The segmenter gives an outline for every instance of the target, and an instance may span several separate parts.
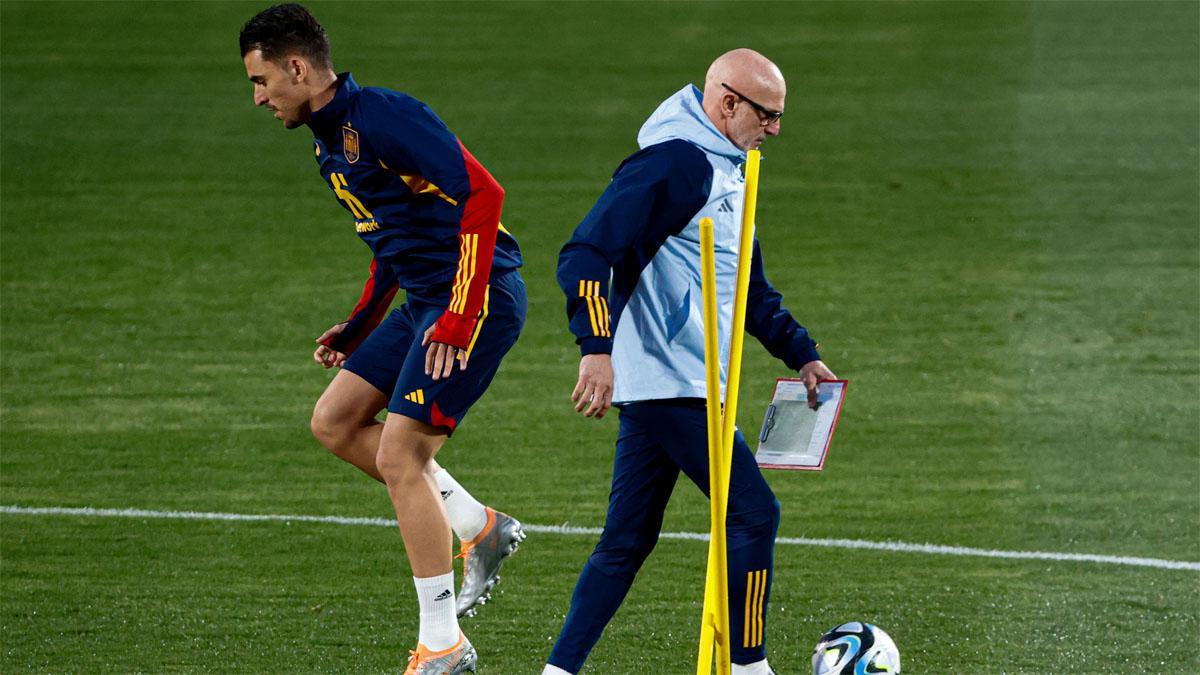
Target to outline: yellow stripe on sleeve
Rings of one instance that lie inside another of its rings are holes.
[[[477,258],[478,234],[465,235],[469,238],[469,248],[467,274],[463,287],[457,312],[460,313],[465,313],[470,290],[470,286],[476,273]]]
[[[597,314],[597,321],[600,335],[606,337],[610,336],[607,326],[608,321],[607,316],[607,306],[604,298],[600,296],[600,281],[592,281],[591,295],[593,296]]]
[[[471,263],[470,272],[471,276],[468,282],[468,289],[476,274],[478,263],[478,253],[479,235],[474,233],[471,237],[472,241],[471,252]],[[463,305],[462,309],[465,313],[467,300],[467,293],[464,293]]]
[[[596,310],[594,304],[594,299],[590,296],[585,296],[585,300],[587,304],[590,321],[594,337],[595,336],[600,336],[601,334],[598,327]]]
[[[478,240],[478,234],[462,234],[460,238],[460,257],[451,299],[449,307],[450,311],[461,314],[465,311],[471,282],[475,276]]]
[[[607,337],[611,337],[611,332],[609,311],[606,299],[602,296],[598,296],[597,299],[600,305],[600,310],[604,334]]]
[[[452,312],[457,303],[460,293],[465,270],[464,265],[467,253],[467,243],[465,238],[460,235],[460,243],[459,258],[456,270],[456,274],[452,288],[452,293],[450,303],[448,307]]]
[[[599,337],[611,337],[611,329],[609,311],[606,298],[600,295],[601,284],[599,281],[579,280],[579,297],[584,299],[587,304],[593,335]]]
[[[469,251],[469,240],[465,234],[460,237],[460,256],[456,278],[456,282],[453,291],[451,302],[449,307],[450,311],[457,311],[457,307],[463,292],[464,281],[467,275]]]
[[[596,308],[593,303],[593,299],[590,294],[591,284],[593,282],[581,279],[579,283],[579,297],[583,298],[587,305],[590,322],[594,336],[599,336],[600,334],[598,326]]]

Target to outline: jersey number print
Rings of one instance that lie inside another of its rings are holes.
[[[372,213],[364,206],[360,200],[347,190],[348,182],[343,173],[331,173],[330,180],[335,194],[347,207],[352,213],[356,220],[356,231],[360,233],[378,230],[379,226]]]

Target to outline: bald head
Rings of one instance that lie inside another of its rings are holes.
[[[783,112],[786,96],[786,85],[782,72],[774,63],[758,52],[744,47],[720,55],[711,65],[706,74],[702,106],[712,123],[736,145],[744,150],[757,148],[766,136],[779,134],[779,120],[768,122],[769,116],[763,109],[770,112]]]

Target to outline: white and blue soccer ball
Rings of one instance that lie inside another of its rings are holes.
[[[885,673],[893,675],[901,672],[900,653],[893,640],[884,630],[871,624],[860,622],[849,622],[836,627],[822,636],[813,652],[812,661],[814,675],[865,675],[871,673]]]

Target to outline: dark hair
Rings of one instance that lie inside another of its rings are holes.
[[[272,6],[260,12],[248,21],[242,29],[239,38],[242,57],[253,50],[261,50],[264,58],[276,62],[290,55],[299,55],[308,59],[314,66],[332,68],[329,39],[325,30],[307,9],[300,4],[289,3]]]

